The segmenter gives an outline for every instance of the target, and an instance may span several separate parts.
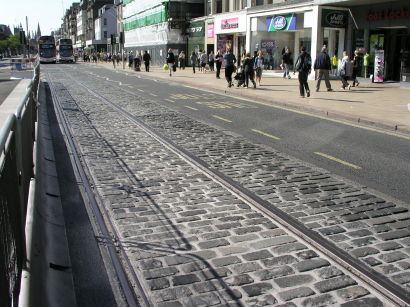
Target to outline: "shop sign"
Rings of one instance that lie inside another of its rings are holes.
[[[384,50],[376,50],[375,56],[374,71],[374,82],[376,83],[380,83],[384,81]]]
[[[191,23],[187,30],[189,37],[204,37],[205,34],[204,29],[204,22],[198,22],[194,23]]]
[[[368,12],[366,16],[366,20],[369,21],[388,20],[401,19],[410,18],[410,9],[402,9],[400,10],[387,10],[380,12]]]
[[[208,24],[207,27],[207,38],[214,38],[215,28],[213,22],[212,24]]]
[[[347,25],[348,16],[347,11],[338,11],[326,9],[322,9],[322,27],[343,28],[345,28]]]
[[[276,44],[275,40],[261,40],[261,49],[264,50],[270,50],[275,48],[275,44]]]
[[[268,17],[266,20],[267,31],[270,32],[279,31],[283,31],[296,30],[296,17],[293,13],[288,15],[284,15]]]
[[[221,30],[224,30],[235,29],[239,28],[239,18],[232,18],[228,19],[225,19],[221,20]]]

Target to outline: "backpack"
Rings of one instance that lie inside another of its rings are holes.
[[[310,56],[307,52],[304,58],[304,60],[302,64],[302,67],[301,67],[304,72],[310,72],[311,70],[312,65],[312,61]]]

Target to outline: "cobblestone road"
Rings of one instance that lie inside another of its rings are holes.
[[[155,140],[145,132],[57,70],[49,69],[65,114],[96,188],[112,218],[135,270],[140,273],[147,290],[156,306],[318,306],[331,305],[358,306],[362,305],[381,306],[385,303],[371,290],[317,251],[297,238],[282,227],[225,189]],[[162,106],[126,92],[113,91],[109,83],[71,72],[74,78],[90,86],[102,95],[116,103],[209,164],[325,237],[385,275],[409,292],[410,280],[410,219],[407,207],[398,205],[376,196],[363,189],[266,147],[251,143],[243,138],[188,118]]]

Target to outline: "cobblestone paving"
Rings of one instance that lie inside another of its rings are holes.
[[[112,109],[67,79],[60,73],[52,73],[64,112],[98,191],[116,226],[135,269],[140,271],[156,305],[161,306],[316,306],[333,305],[358,306],[363,305],[380,306],[384,305],[372,292],[324,257],[259,212],[243,202],[164,147]],[[409,216],[407,210],[372,195],[360,188],[341,181],[272,150],[192,120],[170,110],[126,93],[114,92],[102,81],[84,80],[77,74],[76,79],[86,82],[107,98],[114,101],[208,163],[331,240],[405,287],[410,284],[410,235],[408,230]]]

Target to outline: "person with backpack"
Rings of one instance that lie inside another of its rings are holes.
[[[329,73],[331,69],[331,63],[329,55],[326,53],[327,49],[324,45],[321,51],[317,56],[315,61],[314,66],[315,71],[317,71],[318,79],[317,78],[316,92],[319,92],[321,80],[324,78],[327,89],[327,91],[332,91],[331,85],[329,79]]]
[[[309,86],[307,80],[308,80],[308,76],[311,70],[312,63],[310,55],[306,52],[306,48],[307,47],[303,46],[301,48],[301,52],[297,59],[293,74],[297,71],[298,71],[298,76],[300,93],[300,97],[303,98],[305,97],[305,89],[307,97],[310,97],[310,91]]]
[[[358,50],[357,49],[354,53],[355,55],[352,62],[353,66],[353,73],[352,75],[353,83],[352,87],[358,86],[361,83],[357,80],[357,76],[360,74],[361,70],[361,62],[360,55]]]
[[[175,64],[175,57],[172,49],[170,47],[167,54],[166,63],[168,64],[169,72],[169,76],[172,76],[172,72]]]
[[[346,88],[351,89],[351,85],[349,84],[347,80],[352,74],[353,66],[349,58],[347,51],[343,51],[343,57],[340,62],[339,65],[339,73],[342,83],[342,87],[341,89],[345,90]]]

